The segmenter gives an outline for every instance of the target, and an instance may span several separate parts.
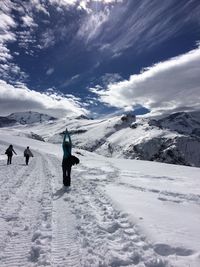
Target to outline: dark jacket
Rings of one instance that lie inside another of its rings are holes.
[[[7,156],[12,156],[13,155],[13,151],[16,155],[15,149],[14,151],[13,147],[9,146],[6,150],[5,154],[9,155]]]
[[[33,155],[29,148],[26,148],[24,151],[24,157],[28,157],[26,156],[30,157],[33,157]]]

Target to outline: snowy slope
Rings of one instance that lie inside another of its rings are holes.
[[[200,245],[199,241],[200,229],[200,181],[198,168],[179,166],[153,162],[108,158],[82,150],[75,149],[74,153],[80,158],[81,163],[73,168],[72,175],[72,186],[69,191],[62,187],[61,159],[62,155],[61,146],[31,139],[8,132],[0,131],[0,150],[2,154],[0,158],[0,208],[1,212],[0,221],[0,266],[5,267],[59,266],[68,267],[74,266],[87,267],[127,266],[150,267],[165,267],[169,266],[182,267],[200,267]],[[18,155],[13,157],[13,164],[7,167],[4,153],[6,146],[11,143],[12,143]],[[24,165],[23,150],[26,145],[30,146],[34,154],[29,166]]]
[[[175,164],[194,166],[200,166],[200,158],[199,154],[200,148],[200,113],[186,113],[182,112],[171,115],[161,119],[137,118],[133,115],[129,114],[109,118],[92,120],[84,117],[67,117],[62,119],[56,120],[47,119],[41,123],[28,124],[24,125],[18,125],[11,127],[4,127],[5,131],[13,131],[19,135],[23,135],[36,139],[56,143],[61,143],[64,129],[67,127],[73,137],[75,146],[90,151],[94,151],[104,156],[146,160],[163,162]],[[34,114],[33,118],[28,121],[36,121]]]
[[[154,121],[158,127],[162,128],[166,128],[171,130],[176,131],[183,134],[194,134],[195,136],[195,132],[200,129],[200,112],[193,112],[189,113],[183,112],[179,112],[174,114],[173,114],[163,118],[156,121]],[[152,126],[153,125],[153,121],[151,121]]]

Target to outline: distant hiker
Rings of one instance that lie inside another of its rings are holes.
[[[8,159],[7,160],[7,165],[11,164],[12,162],[13,151],[17,156],[17,154],[13,148],[13,145],[11,145],[6,149],[5,154],[7,154]]]
[[[71,168],[72,166],[71,161],[70,157],[71,159],[72,144],[70,136],[67,129],[66,130],[64,136],[62,145],[63,151],[62,169],[63,173],[63,184],[66,186],[70,186],[71,182]],[[67,142],[66,139],[66,138],[68,138]]]
[[[27,146],[27,147],[24,151],[25,162],[27,166],[29,162],[29,158],[32,157],[33,157],[33,155],[29,148],[29,146]]]

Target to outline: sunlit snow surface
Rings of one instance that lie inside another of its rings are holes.
[[[80,158],[81,163],[72,169],[72,185],[70,189],[62,188],[62,173],[61,166],[62,150],[61,146],[29,139],[22,136],[15,136],[15,131],[0,130],[0,260],[0,267],[35,266],[77,266],[81,267],[126,266],[164,267],[168,266],[189,267],[200,267],[200,183],[199,168],[188,167],[151,162],[108,158],[74,148],[73,153]],[[7,167],[5,152],[8,144],[13,144],[17,154],[13,156],[13,164]],[[23,151],[26,146],[30,146],[35,158],[31,158],[29,166],[24,165]]]
[[[14,113],[7,117],[17,120],[18,123],[13,124],[12,120],[9,122],[6,117],[0,120],[1,131],[6,133],[9,132],[19,136],[24,136],[40,140],[44,140],[54,144],[62,142],[62,133],[67,127],[73,139],[73,144],[79,148],[105,156],[119,158],[139,159],[169,163],[196,167],[200,167],[200,156],[199,158],[200,144],[199,138],[200,134],[199,128],[200,122],[200,112],[186,113],[182,112],[173,114],[160,119],[155,119],[140,117],[136,117],[130,113],[107,118],[90,119],[84,116],[74,117],[67,117],[59,119],[55,119],[43,114],[30,112]]]

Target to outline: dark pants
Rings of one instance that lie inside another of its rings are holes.
[[[62,163],[63,177],[63,184],[66,186],[70,186],[71,182],[71,161],[70,163],[69,159],[63,159]]]
[[[28,155],[26,155],[25,158],[26,165],[28,165],[30,156]]]
[[[7,164],[8,165],[12,163],[12,155],[8,155]]]

